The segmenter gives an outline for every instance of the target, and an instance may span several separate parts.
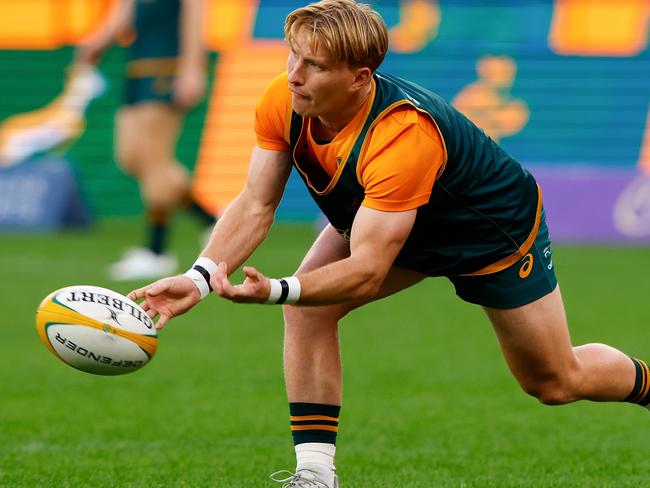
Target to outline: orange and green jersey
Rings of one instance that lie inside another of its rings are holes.
[[[394,264],[430,275],[488,274],[504,269],[523,257],[534,240],[542,217],[541,195],[534,179],[525,169],[465,117],[433,93],[405,80],[375,72],[370,96],[355,118],[331,141],[325,143],[315,140],[311,133],[311,120],[292,111],[286,71],[271,83],[258,103],[255,125],[258,146],[266,149],[292,151],[294,165],[316,203],[341,235],[349,238],[353,220],[360,205],[383,211],[405,211],[417,208],[417,216],[412,230]]]

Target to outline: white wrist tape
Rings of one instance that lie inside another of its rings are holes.
[[[279,279],[269,279],[270,285],[270,293],[268,298],[265,303],[270,304],[294,304],[299,300],[301,291],[301,285],[299,279],[295,276],[291,276]]]
[[[199,291],[202,299],[208,296],[212,289],[210,282],[211,277],[217,270],[217,263],[206,257],[199,257],[195,262],[191,269],[184,273],[184,275],[190,278]]]

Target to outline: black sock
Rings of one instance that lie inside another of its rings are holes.
[[[167,211],[157,210],[149,210],[147,214],[149,229],[149,241],[148,248],[154,253],[158,255],[163,254],[167,246],[168,226],[169,215]]]

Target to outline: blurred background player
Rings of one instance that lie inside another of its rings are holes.
[[[121,36],[128,34],[134,35],[126,68],[127,79],[124,92],[124,104],[117,113],[115,143],[117,162],[126,172],[137,180],[146,211],[148,230],[146,247],[128,249],[119,261],[109,266],[110,277],[115,280],[148,279],[176,272],[177,258],[166,252],[170,217],[175,209],[182,206],[191,210],[207,226],[213,224],[215,219],[192,200],[190,193],[190,178],[187,169],[176,160],[175,150],[185,112],[197,104],[203,97],[206,85],[206,55],[202,39],[203,0],[118,0],[107,19],[79,45],[77,57],[82,62],[97,64],[103,53]]]

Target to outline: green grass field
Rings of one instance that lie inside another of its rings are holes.
[[[293,452],[288,425],[288,409],[283,388],[281,360],[282,325],[280,307],[234,305],[212,297],[162,331],[158,355],[143,370],[121,377],[100,377],[78,372],[54,358],[37,339],[33,315],[40,300],[54,289],[73,284],[96,284],[124,293],[143,283],[117,284],[105,279],[105,268],[127,244],[139,241],[138,220],[110,220],[85,233],[68,232],[50,236],[0,236],[0,485],[4,487],[272,487],[267,475],[276,469],[293,468]],[[650,464],[648,447],[650,413],[632,405],[580,403],[561,407],[545,407],[521,392],[506,368],[490,326],[479,308],[460,302],[445,279],[436,279],[351,314],[341,325],[345,391],[336,461],[343,488],[482,487],[648,487]],[[554,259],[567,304],[574,343],[607,342],[631,354],[650,359],[650,248],[557,247]],[[278,226],[250,262],[269,275],[286,275],[294,269],[312,239],[312,226]],[[198,249],[197,230],[190,222],[179,220],[173,237],[184,267],[192,263]]]

